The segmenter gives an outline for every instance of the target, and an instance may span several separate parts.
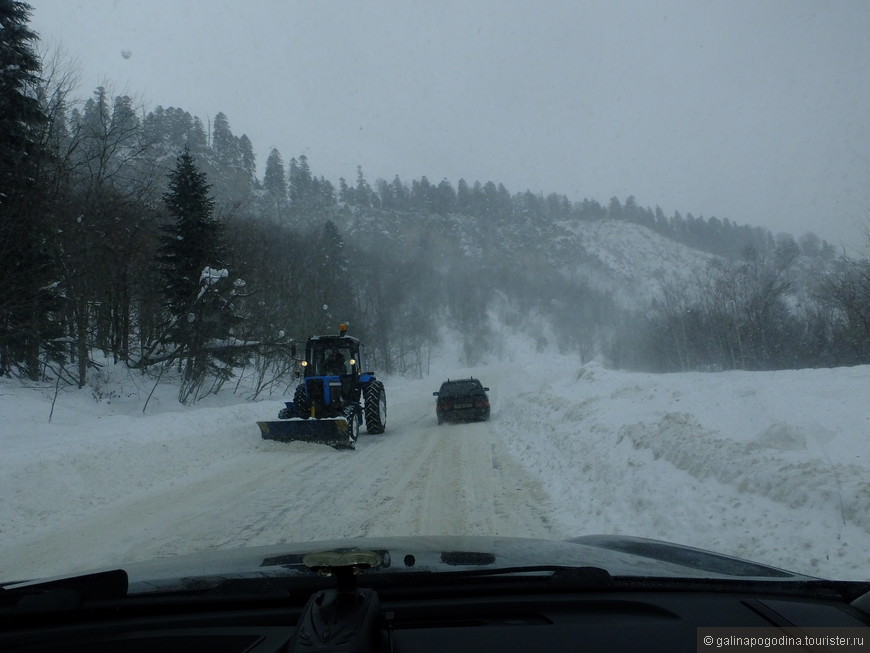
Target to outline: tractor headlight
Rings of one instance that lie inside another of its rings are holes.
[[[351,358],[349,362],[351,366],[355,366],[356,364],[356,360],[353,358]]]
[[[308,362],[304,360],[300,363],[302,367],[306,367],[308,364]]]

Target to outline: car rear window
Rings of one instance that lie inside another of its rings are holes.
[[[476,394],[483,394],[483,388],[479,381],[462,381],[442,384],[439,395],[444,397]]]

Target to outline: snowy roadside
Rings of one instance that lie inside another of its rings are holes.
[[[658,538],[731,554],[813,575],[843,578],[870,578],[870,422],[865,393],[870,384],[870,367],[772,372],[742,372],[651,375],[609,371],[597,365],[565,364],[553,381],[543,379],[533,390],[521,391],[499,410],[510,451],[542,484],[557,505],[556,518],[567,534],[618,533]]]

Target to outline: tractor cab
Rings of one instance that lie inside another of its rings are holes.
[[[362,371],[362,348],[358,339],[350,336],[346,335],[346,327],[343,323],[337,336],[333,335],[315,336],[309,339],[306,346],[306,355],[303,364],[305,377],[341,376],[351,375],[358,378]]]
[[[349,336],[319,336],[309,340],[306,349],[304,376],[341,376],[353,374],[358,375],[360,368],[360,346],[358,340]]]

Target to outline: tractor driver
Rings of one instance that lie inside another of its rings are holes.
[[[327,356],[324,363],[324,373],[329,374],[342,375],[346,373],[345,358],[339,350],[332,350]]]

